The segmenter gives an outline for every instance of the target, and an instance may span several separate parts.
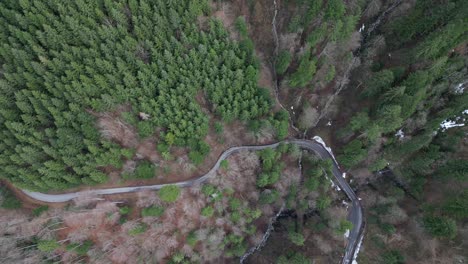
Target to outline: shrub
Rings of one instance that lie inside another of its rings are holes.
[[[87,240],[82,243],[83,244],[73,243],[67,245],[66,249],[69,251],[73,251],[79,255],[82,256],[86,255],[90,248],[93,244],[92,241],[88,240]]]
[[[129,229],[128,234],[133,236],[144,233],[147,229],[147,226],[143,224],[139,223],[141,224],[139,224],[130,230]]]
[[[130,207],[126,206],[123,207],[119,209],[120,214],[125,215],[127,215],[130,211]]]
[[[423,220],[424,226],[427,231],[432,235],[436,237],[454,238],[456,236],[457,232],[457,228],[456,223],[453,219],[446,217],[430,216],[426,216]]]
[[[207,196],[209,196],[215,193],[216,191],[216,187],[213,187],[215,186],[208,184],[204,184],[206,185],[203,185],[202,189],[202,193],[206,195]]]
[[[160,206],[152,206],[150,207],[149,207],[142,209],[141,215],[144,217],[148,217],[150,216],[155,217],[159,217],[163,214],[165,210],[164,207]]]
[[[291,242],[298,246],[303,246],[305,241],[305,239],[303,235],[297,232],[289,232],[288,234],[288,238],[289,238]]]
[[[191,231],[187,236],[186,240],[188,244],[192,247],[195,247],[196,243],[197,245],[198,239],[195,231]]]
[[[148,179],[151,178],[155,176],[155,167],[151,162],[147,161],[141,161],[137,166],[135,170],[135,176],[138,178],[144,179]]]
[[[227,170],[229,165],[229,162],[226,160],[222,160],[220,163],[220,167],[225,170]]]
[[[277,74],[281,74],[280,75],[285,73],[291,62],[292,58],[290,52],[286,51],[288,50],[284,50],[279,53],[276,63],[276,70]]]
[[[208,218],[213,216],[214,212],[214,208],[210,206],[206,206],[208,207],[204,207],[201,211],[201,215]]]
[[[405,263],[404,257],[403,257],[399,251],[395,250],[385,252],[382,256],[382,262],[385,264],[401,264]]]
[[[267,190],[269,189],[265,190],[260,194],[259,201],[262,204],[270,204],[276,202],[279,197],[279,192],[276,190]]]
[[[174,185],[166,185],[159,190],[159,197],[160,197],[162,201],[169,202],[175,202],[180,194],[180,189],[178,186]]]
[[[37,247],[40,251],[45,252],[51,252],[58,248],[60,246],[58,242],[55,240],[39,240],[37,244]]]
[[[2,208],[9,209],[17,209],[22,207],[22,205],[21,201],[17,199],[11,191],[5,187],[0,187],[0,204]]]
[[[34,216],[36,216],[36,217],[41,215],[41,214],[49,209],[50,208],[46,205],[45,205],[38,207],[34,209],[33,208],[33,212],[32,210]]]

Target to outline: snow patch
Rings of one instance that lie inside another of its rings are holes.
[[[328,178],[331,183],[331,187],[336,189],[337,191],[341,191],[341,188],[333,182],[334,181]]]
[[[342,204],[346,207],[347,210],[349,206],[349,203],[348,203],[344,200],[342,200]]]
[[[454,127],[461,127],[465,125],[466,118],[461,116],[457,116],[456,118],[451,119],[447,119],[443,121],[440,125],[440,127],[442,131],[443,132],[448,129]],[[465,110],[461,112],[462,115],[467,115],[468,113],[468,109]]]
[[[324,147],[329,153],[330,154],[337,165],[338,169],[339,167],[339,165],[330,147],[327,146],[323,139],[319,136],[314,136],[313,139],[314,140],[316,141]]]
[[[344,234],[344,237],[347,238],[349,237],[350,231],[348,228]]]
[[[363,32],[365,28],[365,24],[362,24],[362,25],[359,30],[359,32]]]
[[[356,260],[357,257],[361,247],[363,241],[364,235],[362,235],[358,244],[354,253],[352,264],[358,264],[358,262]]]
[[[455,94],[461,94],[463,93],[465,88],[464,85],[467,82],[462,82],[455,86],[454,91]]]
[[[447,129],[454,127],[461,127],[465,125],[462,123],[458,124],[457,122],[449,120],[444,120],[440,125],[440,126],[444,132]]]
[[[402,139],[406,136],[405,135],[402,129],[400,129],[400,131],[399,129],[395,135],[397,138],[401,140]]]

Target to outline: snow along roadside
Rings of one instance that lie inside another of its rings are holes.
[[[335,162],[338,168],[340,168],[340,167],[333,153],[331,148],[327,146],[323,139],[319,136],[314,136],[313,139],[314,140],[323,146],[329,153]]]

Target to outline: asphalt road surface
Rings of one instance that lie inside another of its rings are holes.
[[[321,159],[331,159],[333,162],[333,174],[339,187],[346,193],[351,202],[351,206],[348,215],[348,220],[353,223],[353,229],[349,232],[348,242],[342,262],[344,264],[349,264],[353,262],[354,256],[363,236],[363,216],[362,207],[358,198],[345,179],[338,165],[326,148],[316,141],[296,139],[291,139],[272,144],[256,146],[242,146],[230,148],[221,154],[216,163],[209,172],[196,179],[168,184],[151,185],[130,187],[125,187],[102,189],[96,189],[92,190],[60,194],[48,194],[37,192],[22,190],[25,194],[32,198],[40,201],[49,203],[66,202],[83,195],[88,195],[95,196],[100,195],[136,192],[144,190],[158,190],[167,185],[176,185],[180,187],[186,187],[205,182],[208,179],[215,176],[220,165],[221,161],[225,159],[232,154],[244,150],[255,151],[270,148],[276,148],[279,144],[284,143],[296,144],[303,149],[315,152]]]

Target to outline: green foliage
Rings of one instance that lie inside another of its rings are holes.
[[[391,39],[395,46],[399,46],[409,41],[419,37],[426,37],[434,42],[434,45],[440,44],[442,49],[452,44],[452,39],[457,39],[458,35],[457,34],[453,35],[445,33],[445,29],[433,31],[440,25],[451,25],[447,22],[463,18],[466,14],[466,7],[462,8],[465,2],[461,0],[442,2],[434,0],[429,0],[427,1],[418,1],[415,8],[408,15],[395,20],[391,26],[392,31],[390,32],[391,36],[387,39]],[[440,35],[441,39],[445,39],[445,41],[441,43],[434,39],[436,34]],[[460,20],[459,25],[463,27],[463,24]]]
[[[296,232],[288,232],[288,237],[291,242],[298,246],[303,246],[305,241],[305,240],[304,236],[300,233]]]
[[[150,206],[152,207],[143,208],[141,212],[142,217],[159,217],[164,213],[165,209],[164,207],[160,206]]]
[[[382,159],[379,159],[374,162],[369,166],[369,170],[373,172],[379,171],[385,168],[388,164],[388,163],[385,159],[381,158]]]
[[[320,184],[320,182],[318,178],[314,178],[313,177],[305,179],[304,186],[305,186],[307,190],[312,191],[316,191],[318,188]]]
[[[247,24],[245,20],[245,17],[241,16],[237,18],[235,22],[235,26],[240,35],[244,38],[246,38],[248,37],[248,33]]]
[[[274,149],[270,148],[266,148],[266,149],[260,151],[259,154],[262,164],[262,169],[266,170],[268,171],[272,169],[273,165],[278,157],[277,158],[277,154]]]
[[[159,190],[159,196],[162,201],[167,202],[175,202],[180,194],[180,188],[176,185],[166,185]]]
[[[325,23],[322,24],[318,26],[320,27],[315,28],[307,37],[307,44],[308,42],[310,46],[314,47],[325,39],[327,31],[327,24]]]
[[[140,161],[137,165],[134,174],[136,178],[145,179],[153,178],[155,175],[155,167],[151,162],[147,161]]]
[[[404,258],[399,251],[395,250],[391,250],[384,253],[381,258],[383,264],[403,264],[405,263],[405,259]]]
[[[377,124],[382,128],[382,132],[385,133],[393,131],[400,127],[403,122],[403,120],[401,117],[402,110],[401,106],[397,105],[387,105],[378,110],[377,118],[378,116]]]
[[[364,159],[367,155],[367,151],[364,147],[361,141],[357,139],[355,139],[346,145],[343,149],[343,154],[337,156],[338,159],[342,165],[348,168],[350,168],[356,165]]]
[[[298,32],[301,27],[302,21],[301,22],[301,17],[302,16],[296,15],[292,17],[288,25],[288,31],[294,33],[294,32]]]
[[[18,200],[10,190],[3,186],[0,186],[0,205],[2,208],[9,209],[18,209],[22,207],[22,204],[20,200]]]
[[[241,205],[241,201],[239,199],[235,198],[231,198],[229,201],[229,209],[233,211],[235,211],[239,209]]]
[[[191,231],[187,236],[186,239],[187,243],[193,248],[197,244],[198,240],[197,236],[195,231]]]
[[[334,66],[332,64],[329,68],[325,77],[325,82],[328,83],[333,80],[336,74],[336,71]]]
[[[448,161],[443,165],[436,170],[435,175],[443,179],[454,179],[460,181],[467,181],[468,179],[468,163],[464,160],[460,159],[460,160],[453,159]]]
[[[364,90],[362,94],[367,97],[374,97],[380,94],[390,88],[394,80],[394,76],[392,71],[385,69],[387,70],[382,70],[376,73],[371,77],[366,85],[366,89]]]
[[[468,190],[466,190],[461,193],[448,198],[444,203],[442,207],[442,211],[449,216],[460,220],[467,219],[468,217]]]
[[[219,135],[223,134],[224,128],[222,123],[218,122],[217,121],[214,125],[215,133]]]
[[[316,65],[317,61],[314,59],[309,59],[310,55],[310,53],[306,52],[301,58],[299,64],[299,66],[293,74],[292,73],[290,77],[289,84],[293,87],[303,87],[307,85],[313,78],[316,71]]]
[[[58,248],[60,246],[59,243],[55,240],[39,240],[37,243],[37,247],[40,251],[45,252],[51,252]]]
[[[395,233],[396,232],[396,228],[391,224],[387,223],[380,223],[379,226],[381,230],[382,228],[382,231],[386,234],[390,235]]]
[[[185,255],[183,254],[184,253],[179,252],[175,253],[172,257],[169,262],[170,264],[175,263],[187,263],[183,260],[185,260]]]
[[[244,254],[247,249],[247,244],[243,237],[232,234],[228,234],[224,239],[223,243],[225,246],[225,253],[227,257],[240,257]]]
[[[345,6],[343,2],[343,0],[328,0],[327,3],[327,5],[325,11],[325,18],[329,19],[330,20],[336,20],[340,19],[344,16],[345,10]]]
[[[228,160],[222,160],[220,163],[220,167],[225,170],[227,170],[229,166],[229,164]]]
[[[93,242],[89,240],[87,240],[82,243],[72,243],[66,246],[66,249],[69,251],[73,251],[77,254],[81,256],[85,256],[93,244]]]
[[[331,199],[327,196],[321,196],[317,199],[316,204],[316,206],[319,211],[322,211],[329,207],[331,204]]]
[[[355,115],[352,118],[349,125],[352,131],[356,131],[360,130],[368,125],[370,120],[368,114],[365,112],[360,112]]]
[[[259,203],[262,204],[271,204],[277,201],[279,197],[279,192],[276,190],[263,190],[265,191],[261,192],[259,199]]]
[[[208,218],[213,216],[214,212],[214,208],[210,206],[208,206],[203,208],[202,207],[201,214],[202,216],[207,217],[208,217]]]
[[[204,186],[203,184],[202,191],[206,196],[210,196],[216,192],[216,187],[212,185],[208,184],[205,184]]]
[[[352,222],[345,220],[341,220],[339,225],[336,231],[339,234],[344,234],[347,230],[351,230],[353,227],[353,226]]]
[[[280,140],[284,139],[288,134],[289,124],[289,115],[286,110],[280,110],[275,114],[274,119],[270,121],[275,129],[277,138]]]
[[[286,198],[286,208],[291,209],[295,208],[294,207],[294,202],[296,201],[298,192],[298,188],[296,184],[291,184],[289,188],[289,190],[288,194]]]
[[[285,255],[281,255],[278,259],[276,263],[279,264],[311,264],[313,263],[311,259],[308,258],[301,253],[297,252],[295,252]]]
[[[137,128],[141,138],[155,135],[156,129],[163,132],[164,140],[168,145],[187,146],[192,139],[200,141],[208,134],[209,120],[196,99],[196,94],[204,94],[216,116],[225,120],[253,120],[270,111],[270,98],[257,84],[259,69],[253,50],[253,42],[247,38],[237,42],[230,40],[228,33],[219,20],[211,19],[203,29],[199,28],[197,18],[210,8],[205,0],[163,2],[143,0],[136,4],[124,4],[118,1],[97,0],[83,5],[81,1],[68,1],[60,4],[20,5],[13,1],[1,1],[0,37],[1,41],[0,60],[3,66],[0,87],[3,97],[0,103],[0,125],[2,152],[0,159],[0,174],[22,188],[45,191],[60,190],[84,184],[102,183],[107,180],[101,169],[110,165],[119,169],[130,153],[121,151],[121,147],[102,136],[96,125],[98,117],[104,112],[113,111],[122,105],[132,106],[131,112],[123,112],[121,118]],[[140,112],[150,115],[147,120],[137,120]],[[205,156],[197,148],[198,155]],[[193,155],[194,160],[201,160]]]
[[[436,237],[449,238],[453,238],[455,237],[457,233],[457,229],[456,222],[452,219],[447,217],[433,216],[426,216],[423,220],[424,226],[427,231],[427,232]]]
[[[284,74],[288,68],[291,62],[292,58],[292,57],[289,51],[285,50],[282,50],[278,55],[278,57],[276,63],[276,70],[277,74]]]
[[[126,206],[122,207],[119,209],[120,214],[125,215],[129,214],[131,209],[130,207]]]
[[[128,231],[128,234],[132,236],[138,235],[143,233],[146,232],[147,228],[146,224],[140,223],[133,228]]]
[[[44,212],[46,211],[50,208],[46,205],[42,205],[44,206],[40,206],[36,208],[34,208],[32,212],[35,217],[41,216],[40,215]]]

